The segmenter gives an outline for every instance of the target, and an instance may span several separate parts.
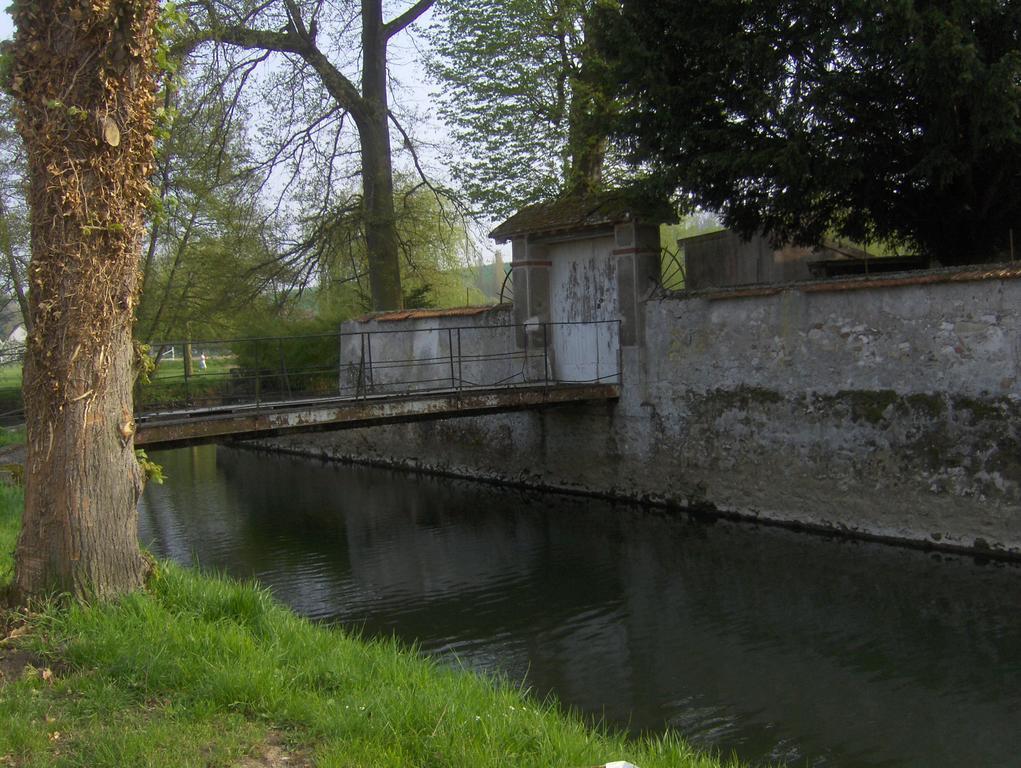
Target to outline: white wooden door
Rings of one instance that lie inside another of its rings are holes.
[[[551,377],[558,382],[590,382],[615,380],[618,372],[618,326],[616,322],[596,322],[618,320],[616,263],[611,254],[614,239],[609,238],[563,243],[551,247],[551,324],[550,329]]]

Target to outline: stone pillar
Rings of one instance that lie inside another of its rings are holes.
[[[519,326],[516,330],[517,347],[528,352],[527,378],[536,381],[544,379],[543,361],[547,359],[544,345],[548,339],[542,326],[550,321],[550,273],[549,246],[533,242],[526,237],[519,237],[512,241],[514,300],[514,323]]]
[[[643,303],[660,279],[661,265],[660,261],[661,251],[658,225],[645,223],[635,220],[615,225],[615,245],[613,256],[617,262],[617,283],[619,307],[621,318],[620,344],[624,347],[641,346],[645,344]]]
[[[539,243],[529,242],[527,238],[514,238],[512,245],[513,260],[514,318],[516,324],[521,325],[528,323],[547,323],[550,319],[550,273],[549,246]],[[521,338],[518,345],[524,344]]]

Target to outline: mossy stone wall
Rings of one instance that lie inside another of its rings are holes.
[[[1002,278],[883,286],[851,291],[816,284],[754,295],[735,292],[650,299],[645,305],[646,346],[623,350],[624,380],[619,403],[304,436],[273,442],[278,448],[344,459],[387,464],[526,485],[613,496],[825,531],[1021,558],[1021,279]]]

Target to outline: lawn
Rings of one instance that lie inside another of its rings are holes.
[[[205,370],[201,366],[200,360],[197,355],[193,357],[191,379],[227,378],[231,368],[237,367],[237,360],[232,356],[207,357]],[[184,360],[179,357],[175,359],[163,358],[150,376],[153,381],[170,380],[184,380]]]
[[[0,365],[0,390],[15,389],[20,390],[22,383],[22,365],[19,363],[12,363],[5,365]]]

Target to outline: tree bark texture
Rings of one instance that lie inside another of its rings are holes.
[[[387,93],[387,38],[382,16],[382,0],[362,0],[363,65],[362,70],[362,99],[364,107],[355,117],[359,133],[362,164],[363,214],[369,260],[369,275],[373,309],[382,310],[404,308],[400,274],[400,260],[393,195],[393,179]]]
[[[580,61],[569,75],[570,103],[568,118],[568,149],[571,161],[569,172],[565,181],[568,192],[586,194],[601,190],[603,186],[603,172],[608,145],[608,126],[612,125],[616,110],[614,94],[602,69],[597,45],[593,40],[594,29],[589,11],[583,11],[582,23],[585,41],[582,47]]]
[[[136,299],[144,211],[150,192],[147,180],[153,169],[153,62],[158,8],[156,0],[21,0],[12,8],[16,27],[11,84],[17,103],[16,115],[29,160],[32,259],[29,269],[29,311],[32,323],[24,371],[27,436],[26,495],[23,528],[16,550],[15,593],[22,600],[65,591],[80,597],[109,598],[141,586],[146,568],[137,543],[137,501],[143,482],[133,449],[132,389],[134,361],[132,321]]]

